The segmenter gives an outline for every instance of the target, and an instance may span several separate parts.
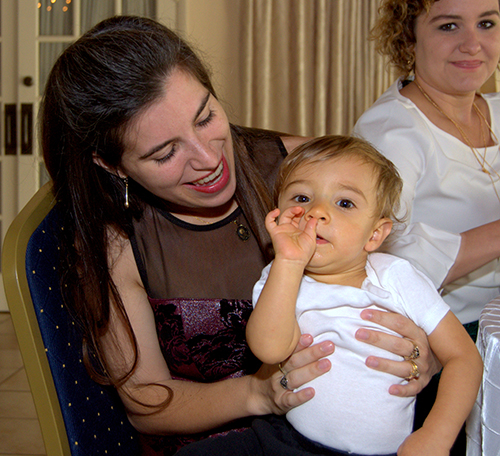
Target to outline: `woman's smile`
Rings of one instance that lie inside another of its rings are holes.
[[[185,185],[197,191],[207,193],[214,193],[219,191],[223,189],[227,184],[229,180],[230,174],[225,157],[223,156],[219,164],[215,170],[207,176],[203,178]]]
[[[459,60],[461,61],[456,61],[452,62],[453,65],[458,68],[464,70],[470,70],[474,71],[481,67],[483,63],[482,61],[478,60]]]

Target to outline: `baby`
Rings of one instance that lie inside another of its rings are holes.
[[[254,308],[247,327],[247,341],[257,357],[267,364],[280,363],[291,355],[302,333],[313,334],[315,342],[330,340],[337,346],[331,358],[332,370],[306,385],[314,387],[315,395],[312,400],[288,412],[287,419],[306,441],[323,449],[366,455],[398,454],[403,455],[447,455],[476,398],[482,372],[482,361],[471,339],[427,278],[403,259],[376,251],[391,232],[399,204],[402,182],[393,164],[366,142],[354,137],[328,136],[311,140],[293,151],[282,164],[275,192],[277,208],[269,213],[265,222],[275,250],[275,259],[264,270],[254,289]],[[388,394],[390,385],[418,378],[418,346],[404,358],[408,360],[408,377],[404,379],[370,369],[364,364],[368,355],[391,356],[387,351],[373,352],[374,348],[355,339],[355,332],[361,327],[388,330],[359,318],[361,310],[370,308],[394,311],[409,317],[427,332],[431,348],[443,366],[437,400],[422,428],[412,433],[414,397],[403,398]],[[288,388],[287,374],[283,372],[282,387]]]

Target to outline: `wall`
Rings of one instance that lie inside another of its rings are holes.
[[[231,122],[238,123],[238,115],[240,107],[239,82],[240,78],[239,71],[239,35],[240,31],[239,20],[240,0],[179,0],[177,4],[177,28],[188,42],[194,46],[200,53],[202,57],[212,71],[212,80],[219,99],[224,106]]]

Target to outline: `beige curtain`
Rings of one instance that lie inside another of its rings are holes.
[[[240,103],[241,109],[240,124],[309,136],[349,133],[357,119],[394,80],[382,58],[375,52],[373,43],[367,39],[377,13],[378,0],[242,0],[239,6],[240,54],[242,86]]]

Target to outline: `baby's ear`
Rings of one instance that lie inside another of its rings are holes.
[[[381,245],[390,233],[392,229],[393,223],[389,218],[382,218],[377,221],[373,229],[371,237],[365,245],[364,249],[368,252],[373,252],[377,250]]]
[[[112,167],[107,163],[99,156],[94,151],[93,156],[93,161],[94,163],[110,173],[113,174],[122,179],[126,178],[127,176],[120,171],[119,169]]]

